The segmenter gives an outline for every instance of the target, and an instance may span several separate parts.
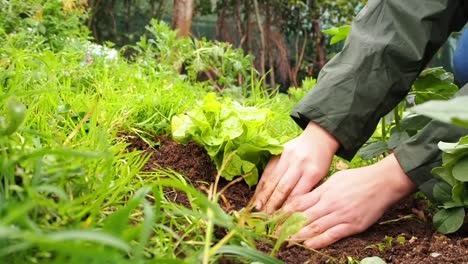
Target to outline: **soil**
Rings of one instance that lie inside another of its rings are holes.
[[[388,210],[380,220],[365,232],[342,240],[328,247],[317,252],[298,246],[288,248],[284,245],[276,256],[286,263],[347,263],[347,258],[351,257],[357,260],[371,256],[379,256],[388,263],[468,263],[468,227],[452,235],[446,236],[435,231],[432,225],[431,211],[423,198],[408,197]],[[215,166],[203,148],[195,143],[179,144],[166,137],[159,137],[154,140],[159,142],[158,147],[151,147],[137,136],[125,135],[125,140],[130,143],[129,149],[143,150],[153,154],[144,169],[149,171],[158,168],[171,168],[186,176],[197,189],[205,191],[214,180],[217,173]],[[225,191],[220,204],[225,211],[239,210],[247,205],[254,192],[243,181],[232,185]],[[182,193],[168,189],[166,194],[172,200],[190,207],[187,197]],[[257,243],[257,249],[266,253],[271,252],[272,246],[265,243]],[[221,178],[218,189],[219,191],[228,183]],[[405,243],[399,243],[396,237],[405,237]],[[387,242],[392,238],[391,245]],[[217,231],[222,233],[223,229]]]

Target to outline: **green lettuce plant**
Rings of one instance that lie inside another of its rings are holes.
[[[222,100],[218,99],[214,93],[210,93],[202,101],[198,103],[198,107],[184,114],[174,116],[171,123],[172,135],[175,140],[182,142],[192,140],[204,146],[224,178],[231,180],[237,176],[242,176],[249,186],[255,185],[258,181],[259,170],[267,162],[271,155],[279,154],[283,149],[279,141],[272,137],[264,127],[267,123],[271,114],[271,110],[254,107],[246,107],[228,98]],[[225,163],[224,167],[221,166]]]

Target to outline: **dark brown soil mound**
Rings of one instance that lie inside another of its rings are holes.
[[[340,241],[318,253],[298,246],[289,248],[283,247],[276,257],[288,263],[328,263],[332,262],[347,263],[347,257],[352,257],[358,260],[370,256],[379,256],[388,263],[468,263],[468,240],[466,230],[450,236],[445,236],[435,231],[432,226],[430,213],[424,200],[409,197],[387,211],[380,221],[363,233]],[[126,139],[130,144],[129,148],[143,150],[153,154],[144,169],[151,170],[157,168],[171,168],[186,176],[199,190],[205,190],[214,180],[217,173],[215,167],[204,149],[195,143],[181,145],[166,137],[156,138],[160,143],[158,147],[152,148],[139,138],[127,135]],[[240,209],[246,206],[255,191],[242,182],[229,186],[221,200],[221,206],[227,211]],[[167,193],[175,201],[190,207],[187,197],[172,190]],[[258,244],[258,249],[267,253],[271,251],[271,246],[266,244]],[[221,189],[229,183],[221,179],[218,189]],[[397,237],[404,238],[404,244],[397,241]]]

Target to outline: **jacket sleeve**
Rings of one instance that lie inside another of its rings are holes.
[[[390,111],[405,97],[414,81],[433,55],[444,42],[452,31],[460,30],[466,22],[468,14],[468,2],[464,0],[421,0],[417,1],[399,0],[369,0],[368,3],[358,15],[352,25],[352,29],[342,51],[333,58],[321,71],[316,87],[301,100],[291,114],[294,120],[303,128],[311,121],[315,122],[333,135],[339,141],[340,145],[337,155],[350,160],[372,134],[381,117]]]
[[[431,172],[433,168],[441,165],[442,161],[442,154],[438,147],[439,141],[450,142],[457,142],[463,136],[468,135],[468,129],[453,125],[433,120],[427,125],[417,134],[406,141],[395,149],[394,153],[401,166],[405,172],[418,187],[422,191],[430,197],[432,197],[433,187],[438,180],[432,176]],[[468,83],[455,95],[457,96],[468,96]]]

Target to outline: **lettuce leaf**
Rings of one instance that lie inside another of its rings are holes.
[[[174,116],[171,122],[172,135],[175,140],[182,143],[192,140],[200,144],[205,148],[223,177],[229,180],[241,175],[249,186],[255,185],[258,181],[259,174],[272,155],[276,155],[282,153],[282,146],[278,140],[272,137],[266,127],[272,115],[271,110],[265,108],[249,107],[244,106],[228,98],[218,99],[215,93],[210,93],[198,103],[196,108],[183,114]]]

